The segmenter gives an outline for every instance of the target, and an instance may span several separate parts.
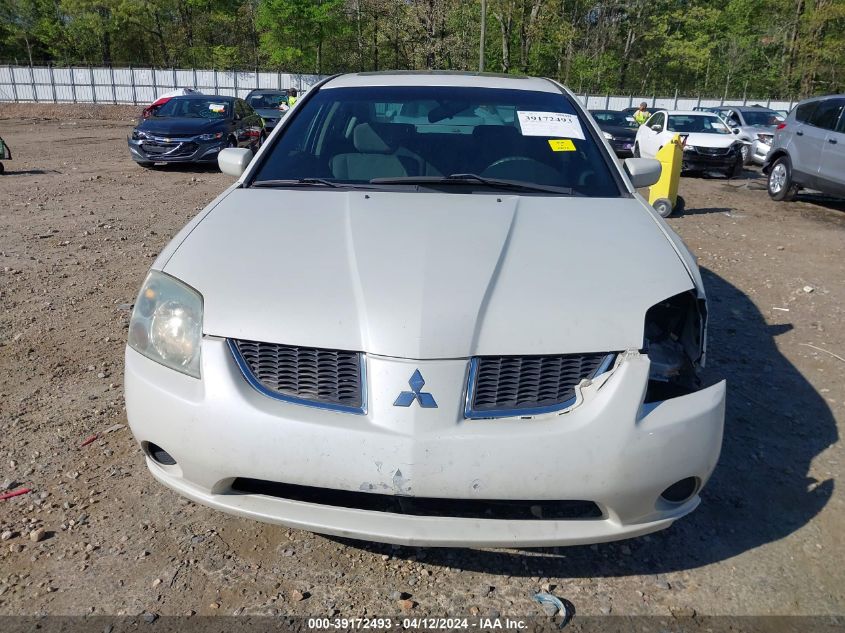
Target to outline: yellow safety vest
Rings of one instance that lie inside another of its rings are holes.
[[[647,121],[651,114],[647,111],[638,110],[634,113],[633,117],[635,121],[639,125],[643,125]]]
[[[297,97],[295,96],[289,96],[288,99],[288,105],[292,107],[296,103],[297,99]]]

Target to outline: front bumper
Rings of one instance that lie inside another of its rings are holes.
[[[199,141],[194,138],[188,138],[172,139],[166,142],[159,142],[146,139],[135,140],[130,137],[127,141],[133,160],[143,163],[159,162],[178,163],[189,163],[216,162],[218,153],[227,145],[227,138],[210,141]],[[152,151],[155,146],[166,151]]]
[[[146,457],[151,473],[161,482],[193,500],[233,514],[332,535],[408,545],[492,547],[574,545],[627,538],[663,529],[699,505],[697,494],[677,505],[661,499],[660,493],[678,480],[695,476],[703,486],[716,464],[721,447],[725,397],[725,383],[654,405],[642,406],[649,370],[647,356],[627,353],[614,369],[581,390],[578,404],[568,412],[547,414],[528,419],[466,420],[463,416],[467,360],[414,361],[368,356],[369,404],[366,416],[334,412],[269,399],[252,388],[243,378],[223,339],[208,337],[202,344],[202,381],[178,374],[127,348],[125,380],[127,415],[134,435],[145,446],[149,441],[165,449],[178,464],[166,467]],[[506,500],[590,500],[603,511],[600,519],[528,520],[418,516],[304,502],[258,494],[243,494],[232,488],[236,477],[331,489],[441,499]],[[393,402],[416,367],[420,369],[440,408],[394,407]]]
[[[742,161],[742,156],[740,152],[735,150],[725,155],[711,155],[698,153],[697,151],[684,151],[682,162],[682,171],[726,171],[735,167],[737,163]]]
[[[618,139],[610,140],[609,142],[616,155],[619,157],[633,157],[634,138],[630,139]]]
[[[764,165],[768,154],[771,149],[771,145],[759,140],[753,141],[751,148],[751,161],[755,164],[762,166]]]

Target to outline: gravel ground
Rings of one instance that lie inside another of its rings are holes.
[[[813,196],[789,205],[770,202],[756,170],[737,180],[683,178],[681,186],[687,211],[670,221],[700,258],[711,302],[708,378],[727,377],[730,388],[722,459],[697,511],[668,530],[636,540],[598,546],[533,550],[449,550],[400,548],[329,538],[226,516],[179,498],[153,481],[126,426],[122,392],[122,357],[131,303],[151,261],[172,235],[230,181],[207,168],[146,171],[131,163],[124,139],[130,128],[124,112],[110,120],[15,119],[23,113],[8,106],[0,111],[0,132],[15,154],[0,182],[0,481],[4,488],[31,487],[30,493],[0,503],[0,614],[312,614],[316,615],[477,614],[526,615],[543,613],[530,596],[542,588],[573,602],[579,614],[843,614],[845,605],[845,507],[833,480],[845,473],[845,457],[839,436],[845,415],[845,351],[843,259],[845,255],[845,205]]]

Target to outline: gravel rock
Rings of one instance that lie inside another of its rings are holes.
[[[34,542],[39,542],[45,539],[47,536],[46,530],[43,528],[38,528],[33,530],[29,534],[29,539]]]

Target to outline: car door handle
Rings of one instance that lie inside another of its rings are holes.
[[[797,132],[796,130],[796,135],[799,136],[803,136],[803,131],[799,130]]]
[[[829,138],[828,141],[830,143],[835,144],[837,143],[837,139],[833,138]]]

